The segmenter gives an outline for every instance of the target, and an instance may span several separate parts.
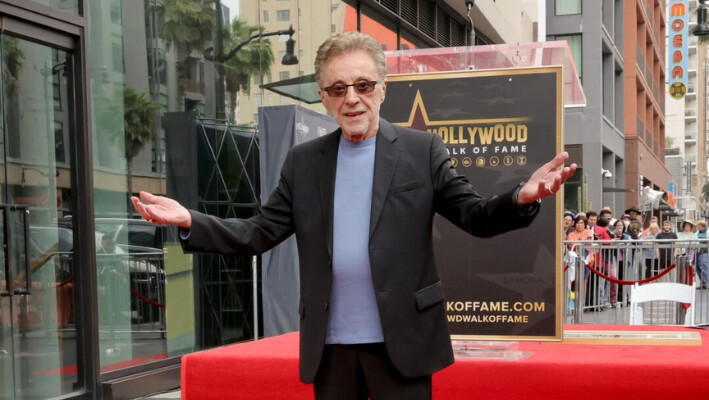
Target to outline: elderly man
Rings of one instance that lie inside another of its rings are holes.
[[[341,127],[330,134],[292,148],[283,165],[279,184],[258,215],[249,219],[221,219],[186,209],[174,200],[141,192],[141,199],[133,198],[135,207],[147,221],[180,226],[184,248],[190,251],[248,254],[265,252],[295,232],[300,258],[300,378],[304,383],[314,382],[315,399],[431,399],[431,374],[454,362],[446,319],[441,285],[434,263],[431,228],[433,215],[437,212],[465,231],[478,236],[490,236],[529,225],[537,213],[540,199],[554,194],[575,171],[576,164],[561,168],[569,155],[562,153],[533,173],[528,181],[500,195],[485,199],[452,166],[445,146],[438,135],[395,126],[378,117],[387,87],[385,57],[377,40],[358,32],[347,32],[327,39],[318,49],[315,61],[315,75],[322,103]]]

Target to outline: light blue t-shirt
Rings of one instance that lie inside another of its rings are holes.
[[[330,311],[326,343],[333,344],[377,343],[384,341],[372,279],[368,248],[376,140],[376,136],[357,143],[341,138],[338,153],[334,199],[333,242],[333,280],[330,304]]]

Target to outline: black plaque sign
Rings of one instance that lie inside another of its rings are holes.
[[[389,76],[385,102],[381,110],[382,117],[391,122],[440,135],[447,146],[453,163],[459,173],[465,175],[482,195],[489,196],[510,190],[562,150],[562,121],[563,111],[561,67],[534,68],[397,75]],[[562,324],[561,207],[562,193],[544,200],[539,214],[529,228],[506,233],[492,238],[475,238],[461,231],[442,217],[437,216],[433,227],[437,263],[445,291],[447,312],[451,333],[454,339],[561,339]]]

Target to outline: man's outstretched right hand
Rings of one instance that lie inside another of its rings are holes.
[[[168,197],[154,195],[148,192],[140,191],[140,198],[131,195],[131,200],[135,208],[146,221],[157,224],[165,224],[178,226],[187,229],[191,229],[191,215],[187,209],[178,202]]]

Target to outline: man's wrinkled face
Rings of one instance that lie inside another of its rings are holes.
[[[322,79],[322,87],[317,91],[326,109],[331,113],[342,130],[344,137],[348,140],[356,142],[375,136],[379,128],[379,111],[385,97],[387,81],[379,82],[381,78],[377,71],[374,59],[363,49],[331,57],[323,66]],[[372,92],[364,94],[358,94],[352,86],[347,87],[345,95],[341,97],[334,97],[328,94],[324,89],[336,84],[350,85],[363,82],[371,82],[378,81]]]

